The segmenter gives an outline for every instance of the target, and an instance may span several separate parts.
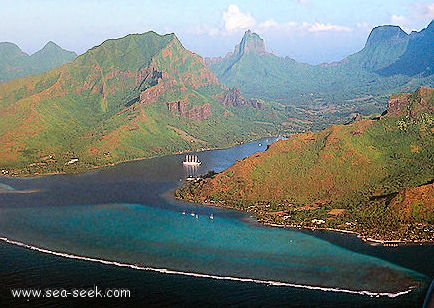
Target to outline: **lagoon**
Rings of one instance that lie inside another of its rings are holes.
[[[134,289],[133,300],[143,300],[153,294],[154,299],[148,299],[148,304],[207,304],[211,295],[214,304],[282,304],[281,300],[286,299],[285,306],[316,303],[312,298],[327,298],[330,304],[406,305],[420,303],[430,282],[431,273],[422,267],[408,267],[406,262],[390,262],[387,249],[372,251],[363,243],[354,244],[354,236],[339,237],[340,244],[333,243],[332,235],[266,227],[257,224],[254,218],[245,214],[225,209],[175,201],[170,193],[182,183],[188,172],[182,165],[183,155],[174,155],[159,158],[130,162],[77,175],[59,175],[30,178],[0,178],[1,187],[8,187],[8,193],[0,194],[0,227],[2,266],[1,281],[4,288],[2,295],[6,300],[12,300],[8,294],[9,287],[41,287],[53,283],[74,287],[85,287],[91,280],[95,284],[107,285],[121,283]],[[197,173],[205,173],[209,170],[221,171],[236,161],[256,152],[265,150],[265,145],[274,140],[270,138],[222,150],[217,150],[195,153],[202,162]],[[432,251],[432,246],[412,247],[413,263],[423,262]],[[15,269],[6,263],[18,257],[24,262]],[[157,284],[161,293],[140,286]],[[13,190],[34,192],[26,194],[14,194]],[[191,287],[185,295],[185,284]],[[29,277],[17,281],[16,276]],[[275,302],[269,295],[276,294]]]

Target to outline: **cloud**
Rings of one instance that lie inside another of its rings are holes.
[[[273,31],[280,31],[289,32],[302,30],[302,24],[295,22],[293,22],[279,23],[272,19],[265,21],[258,24],[255,28],[255,30],[259,30],[260,32]]]
[[[407,17],[398,15],[396,15],[395,14],[391,16],[391,23],[394,25],[402,25],[407,23],[408,21]]]
[[[259,24],[257,28],[262,32],[271,31],[297,32],[303,31],[312,32],[351,32],[353,29],[343,26],[335,25],[328,23],[326,24],[317,22],[313,23],[304,22],[302,23],[294,22],[278,23],[272,19],[266,21]]]
[[[352,29],[347,27],[336,25],[334,25],[329,23],[325,24],[316,22],[315,23],[309,26],[308,29],[309,32],[350,32],[353,30]]]
[[[288,21],[289,22],[278,22],[273,19],[269,19],[261,22],[258,22],[250,13],[242,12],[237,5],[230,4],[222,14],[222,26],[218,27],[213,27],[205,25],[197,27],[193,30],[195,34],[207,34],[213,36],[223,35],[222,36],[230,35],[250,29],[259,33],[275,33],[280,32],[289,33],[304,33],[308,32],[313,33],[342,32],[352,32],[351,28],[339,25],[328,23],[323,23],[317,22],[313,23]],[[310,1],[302,0],[293,0],[302,3],[310,3]]]
[[[241,30],[245,30],[253,28],[256,23],[255,19],[251,15],[250,13],[245,13],[241,12],[238,6],[231,4],[223,14],[223,18],[224,30],[230,34]]]

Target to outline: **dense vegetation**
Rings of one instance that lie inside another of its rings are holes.
[[[56,67],[74,60],[78,56],[73,52],[64,50],[54,43],[50,41],[44,47],[44,48],[31,55],[24,53],[19,47],[12,43],[6,42],[0,42],[0,83],[16,78],[23,77],[30,75],[42,73]]]
[[[40,75],[14,80],[0,85],[0,143],[0,168],[5,174],[65,172],[74,172],[131,159],[155,156],[205,148],[223,147],[262,136],[279,133],[280,127],[275,124],[283,121],[270,104],[265,104],[264,110],[242,107],[223,107],[220,100],[226,90],[204,64],[203,59],[185,49],[173,33],[162,36],[152,32],[130,35],[120,39],[109,40],[81,55],[75,61]],[[182,110],[169,110],[167,103],[183,102]]]
[[[256,213],[260,221],[291,226],[325,227],[352,230],[374,238],[416,240],[434,240],[434,147],[434,89],[423,88],[403,100],[405,114],[399,117],[386,116],[378,120],[363,120],[347,125],[332,126],[320,132],[294,135],[285,141],[280,141],[272,145],[263,153],[259,153],[237,163],[225,171],[212,177],[184,187],[176,192],[178,198],[210,203],[217,203]]]

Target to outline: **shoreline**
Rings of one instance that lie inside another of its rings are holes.
[[[279,228],[299,230],[320,231],[336,232],[339,233],[354,235],[361,239],[364,242],[372,246],[382,245],[384,247],[396,247],[406,245],[433,245],[434,241],[426,240],[416,241],[394,240],[390,240],[376,239],[371,237],[365,236],[355,231],[351,230],[341,229],[322,227],[309,227],[305,226],[299,227],[272,223],[258,222],[260,224],[266,226]]]
[[[359,232],[351,230],[315,226],[313,227],[309,226],[291,225],[270,223],[259,220],[255,214],[248,211],[225,205],[219,202],[213,204],[198,202],[194,202],[196,203],[208,206],[214,206],[231,209],[244,213],[253,214],[257,223],[264,226],[298,230],[302,229],[311,231],[320,230],[355,235],[364,242],[373,246],[380,245],[387,247],[395,247],[401,245],[411,245],[434,244],[434,240],[390,240],[379,239],[363,235]],[[282,136],[268,136],[248,141],[244,141],[240,143],[234,143],[226,147],[206,148],[195,150],[189,150],[166,154],[146,157],[140,157],[92,167],[76,172],[55,172],[36,174],[8,174],[0,173],[0,177],[11,178],[31,178],[61,175],[79,175],[105,168],[112,167],[125,163],[177,155],[181,155],[187,153],[211,151],[228,149],[232,147],[246,143],[254,142],[270,138],[279,138]],[[40,191],[38,190],[32,190],[28,191],[4,191],[0,193],[35,193]],[[192,200],[183,200],[181,201],[193,202]],[[177,197],[172,196],[176,201]]]
[[[289,225],[272,223],[266,222],[259,220],[255,213],[247,211],[233,207],[225,205],[219,202],[213,204],[207,203],[196,202],[192,200],[188,200],[178,199],[174,197],[176,200],[180,200],[185,202],[196,203],[208,206],[213,206],[235,210],[241,212],[245,214],[253,215],[255,217],[256,223],[262,226],[280,228],[296,230],[322,231],[335,232],[350,235],[354,235],[361,239],[361,241],[366,243],[372,246],[380,245],[384,247],[395,247],[407,245],[434,245],[434,240],[417,240],[413,241],[409,240],[392,240],[376,239],[371,236],[367,236],[363,235],[359,232],[351,230],[325,227],[315,227],[299,225]]]
[[[64,175],[80,175],[92,171],[115,166],[124,163],[132,162],[169,156],[180,155],[187,153],[197,153],[209,151],[219,150],[223,150],[247,143],[255,142],[263,139],[274,138],[278,138],[283,136],[267,136],[256,139],[247,140],[239,142],[235,142],[229,145],[221,147],[208,148],[204,148],[193,150],[189,150],[179,151],[174,153],[170,153],[159,155],[140,157],[125,160],[121,160],[116,162],[85,168],[77,172],[58,172],[36,173],[11,174],[8,169],[8,173],[0,172],[0,178],[4,177],[15,178],[43,177],[47,176]],[[22,170],[21,168],[16,170]]]

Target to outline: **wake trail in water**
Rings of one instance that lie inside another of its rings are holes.
[[[7,243],[44,253],[71,259],[81,260],[100,263],[108,265],[112,265],[120,267],[126,267],[138,270],[152,271],[167,274],[181,275],[194,277],[233,281],[246,282],[276,286],[299,288],[329,292],[337,292],[364,295],[374,297],[386,296],[392,298],[407,294],[413,291],[417,286],[413,286],[406,290],[394,293],[384,292],[378,292],[366,290],[356,291],[358,290],[350,290],[333,287],[326,287],[305,285],[269,280],[264,280],[251,278],[247,278],[227,276],[221,276],[209,274],[186,272],[162,268],[156,268],[137,265],[89,257],[76,255],[45,249],[9,239],[5,237],[0,237],[1,240]]]

